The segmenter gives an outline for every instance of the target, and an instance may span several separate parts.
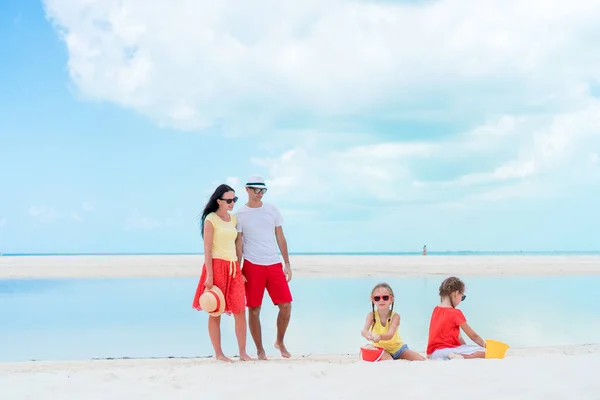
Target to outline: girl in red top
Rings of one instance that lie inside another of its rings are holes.
[[[430,359],[476,358],[485,358],[485,342],[467,323],[464,314],[456,308],[466,297],[464,284],[458,277],[451,277],[444,280],[440,286],[439,293],[441,300],[440,305],[436,306],[433,311],[430,322],[428,343],[426,352]],[[467,345],[460,333],[461,328],[469,338],[479,346]]]

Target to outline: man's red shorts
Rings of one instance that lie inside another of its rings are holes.
[[[292,297],[288,282],[287,283],[283,269],[283,265],[279,263],[271,265],[258,265],[244,259],[242,268],[242,272],[248,282],[245,283],[246,303],[247,308],[252,308],[261,306],[264,295],[264,290],[266,289],[274,305],[292,302]]]

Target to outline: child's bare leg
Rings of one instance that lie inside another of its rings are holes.
[[[406,350],[400,355],[400,359],[402,359],[412,361],[423,361],[426,359],[418,353],[414,351],[410,350]]]
[[[466,359],[485,358],[485,352],[479,351],[471,354],[462,354],[463,358]]]

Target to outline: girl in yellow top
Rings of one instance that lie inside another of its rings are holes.
[[[426,359],[415,351],[409,350],[407,345],[403,341],[399,334],[400,315],[393,311],[394,301],[394,294],[392,288],[386,283],[380,283],[374,287],[371,293],[372,312],[367,314],[365,324],[361,333],[364,338],[373,342],[373,346],[384,349],[380,360],[396,360],[400,359],[416,361],[422,361]]]

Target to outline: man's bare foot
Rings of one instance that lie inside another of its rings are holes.
[[[227,357],[223,354],[219,355],[217,355],[216,358],[217,360],[227,362],[234,362],[229,358]]]
[[[275,348],[279,350],[283,358],[290,358],[291,356],[291,355],[288,351],[283,343],[275,343]]]
[[[239,359],[242,361],[251,361],[253,360],[249,355],[245,353],[241,353]]]
[[[260,350],[262,351],[257,351],[257,355],[259,360],[267,360],[266,354],[264,350]]]

